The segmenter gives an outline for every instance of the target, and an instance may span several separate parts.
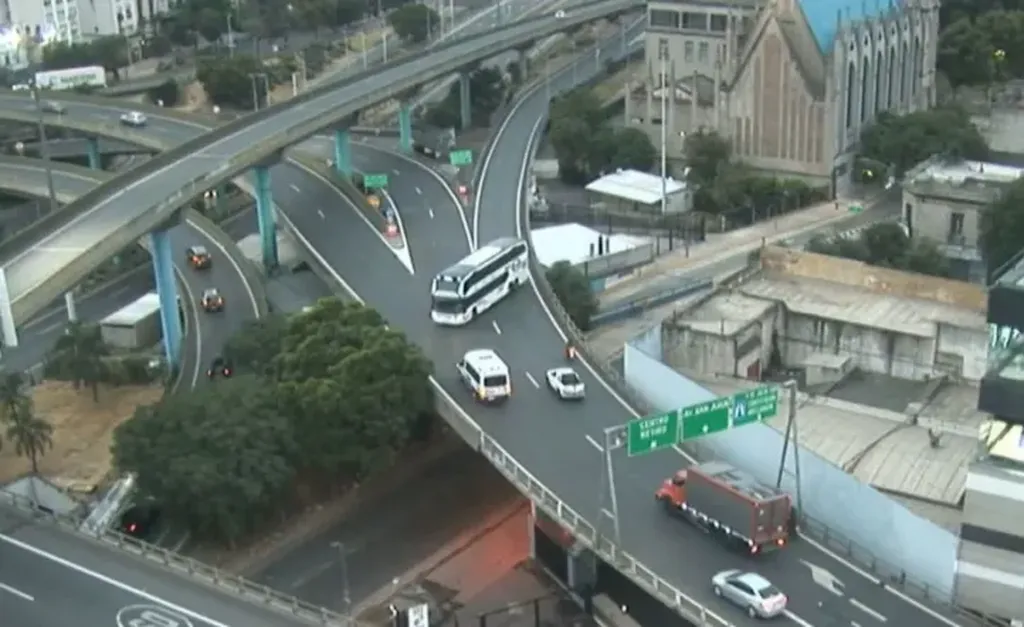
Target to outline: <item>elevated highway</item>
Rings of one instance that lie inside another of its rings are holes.
[[[377,241],[369,237],[353,210],[334,211],[319,215],[316,210],[338,200],[320,187],[304,190],[294,168],[282,171],[279,182],[300,188],[291,198],[278,197],[282,218],[320,264],[338,282],[376,308],[424,348],[437,365],[437,393],[451,404],[450,419],[494,464],[550,514],[556,516],[587,542],[607,549],[607,526],[600,486],[604,462],[599,440],[604,427],[621,424],[635,414],[624,400],[592,370],[583,372],[591,397],[581,406],[565,406],[530,381],[541,378],[544,369],[561,361],[562,337],[541,300],[523,290],[463,330],[442,329],[432,325],[423,310],[409,306],[410,294],[426,294],[431,276],[470,250],[474,232],[483,239],[522,232],[517,213],[530,145],[547,105],[536,92],[518,106],[483,163],[485,175],[473,221],[464,218],[455,201],[432,207],[431,216],[405,210],[404,219],[417,272],[409,273]],[[754,623],[712,597],[707,579],[717,567],[749,567],[748,561],[723,551],[703,535],[668,518],[657,509],[651,494],[661,479],[688,462],[672,453],[632,460],[616,459],[616,491],[622,516],[622,553],[612,562],[691,619],[717,625]],[[865,627],[891,622],[928,626],[954,624],[937,612],[894,595],[836,556],[813,545],[800,544],[778,558],[758,566],[790,593],[795,623],[803,627],[855,623]],[[517,396],[501,408],[478,408],[464,395],[450,367],[465,350],[483,345],[495,347],[512,366]],[[875,613],[857,614],[852,605],[818,604],[821,599],[832,601],[812,576],[811,564],[842,579],[850,595]],[[152,198],[173,189],[164,170],[131,183]],[[191,144],[206,157],[218,139]],[[436,189],[444,184],[428,172],[418,175]],[[563,73],[555,87],[571,80],[568,73]],[[110,120],[117,110],[107,109],[103,116]]]
[[[206,383],[205,369],[214,356],[219,354],[224,341],[247,322],[261,316],[261,307],[248,274],[241,266],[232,242],[217,237],[206,220],[196,215],[186,215],[183,221],[170,232],[177,252],[176,267],[183,297],[192,302],[185,310],[188,316],[180,383],[190,388]],[[45,161],[26,158],[0,157],[0,189],[28,196],[48,198],[48,187]],[[55,192],[61,205],[70,203],[98,185],[113,178],[112,173],[60,163],[51,163]],[[184,254],[186,247],[197,244],[205,246],[213,255],[214,264],[208,271],[198,272],[186,266]],[[199,302],[202,291],[209,287],[218,287],[228,304],[222,315],[203,314]],[[39,355],[38,347],[19,346],[14,350]],[[15,356],[5,355],[5,360]]]
[[[79,281],[83,276],[130,242],[173,221],[178,210],[204,191],[212,189],[257,165],[276,161],[286,148],[326,128],[351,126],[351,115],[382,100],[404,96],[411,89],[458,71],[475,62],[603,17],[614,16],[641,6],[640,0],[601,0],[574,8],[563,20],[548,16],[531,19],[448,43],[415,57],[393,61],[355,77],[309,91],[296,98],[219,127],[200,138],[185,142],[149,161],[114,182],[101,185],[74,204],[74,218],[52,231],[27,233],[0,246],[15,324],[20,323]],[[146,128],[126,132],[110,114],[89,121],[95,133],[151,146],[158,131]],[[34,124],[37,114],[30,99],[24,97],[21,107],[4,107],[6,117]],[[51,122],[72,127],[60,120]]]

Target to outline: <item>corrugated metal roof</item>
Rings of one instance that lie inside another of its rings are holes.
[[[661,201],[663,185],[662,177],[633,170],[620,170],[606,175],[592,182],[585,187],[587,191],[598,193],[639,203],[652,205]],[[664,184],[665,193],[669,196],[686,190],[686,184],[671,178],[667,178]]]
[[[154,292],[150,292],[119,310],[114,312],[102,320],[101,325],[114,325],[118,326],[127,325],[133,325],[150,315],[160,310],[159,296]]]

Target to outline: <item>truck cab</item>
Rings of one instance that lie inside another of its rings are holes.
[[[684,469],[678,471],[669,478],[664,480],[655,495],[657,500],[670,509],[677,508],[685,502],[685,485],[687,477],[687,471]]]

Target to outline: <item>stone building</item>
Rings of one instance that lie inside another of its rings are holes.
[[[647,76],[636,77],[626,100],[627,120],[644,128],[658,144],[661,136],[662,93],[673,92],[665,105],[669,158],[680,159],[684,134],[703,128],[714,129],[731,139],[736,157],[756,168],[781,175],[798,176],[821,183],[845,176],[861,130],[883,111],[904,113],[927,108],[935,101],[934,72],[938,31],[939,0],[743,0],[652,0],[648,5],[648,29],[646,35]],[[674,90],[661,90],[663,84],[676,86]]]

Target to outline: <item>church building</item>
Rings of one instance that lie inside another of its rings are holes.
[[[660,144],[664,111],[669,159],[679,162],[686,133],[712,128],[731,140],[735,158],[768,174],[803,178],[814,184],[838,184],[842,188],[862,129],[882,111],[904,113],[928,108],[935,103],[935,69],[940,0],[662,0],[651,0],[648,5],[648,28],[646,34],[646,75],[631,84],[626,97],[626,120],[646,130],[656,145]]]

